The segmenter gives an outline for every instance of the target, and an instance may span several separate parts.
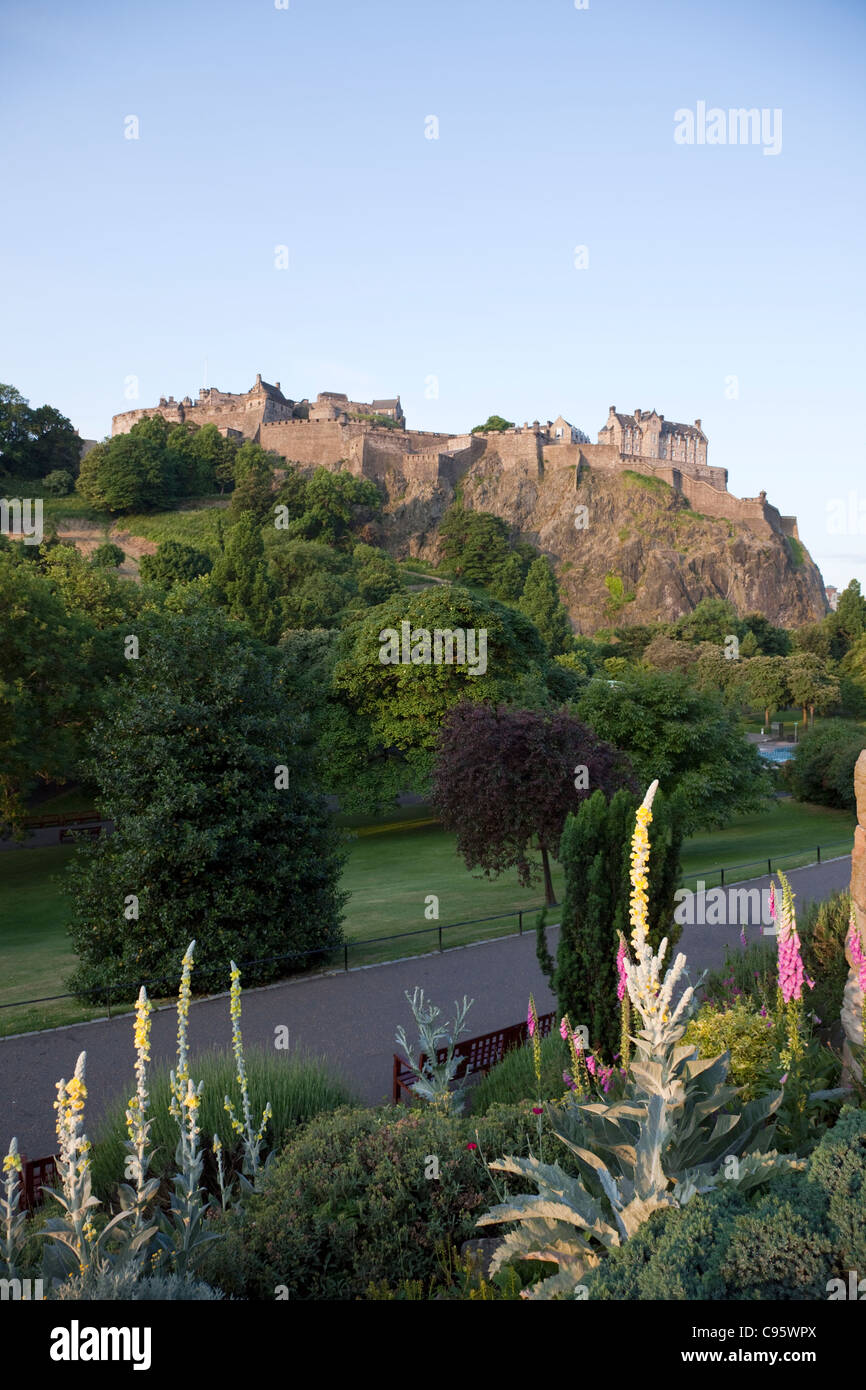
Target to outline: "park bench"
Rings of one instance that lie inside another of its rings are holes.
[[[524,1045],[529,1036],[526,1020],[520,1023],[459,1042],[454,1047],[454,1057],[460,1060],[454,1078],[459,1080],[473,1073],[485,1075],[513,1048]],[[392,1097],[394,1105],[415,1097],[411,1087],[416,1078],[405,1058],[394,1053]],[[538,1024],[539,1037],[550,1035],[555,1017],[554,1013],[539,1015]],[[446,1046],[437,1050],[436,1057],[438,1063],[445,1062],[448,1050]],[[419,1065],[423,1068],[427,1060],[427,1054],[421,1054]]]

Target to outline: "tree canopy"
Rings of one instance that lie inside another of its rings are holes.
[[[520,883],[527,886],[539,877],[528,853],[532,844],[540,851],[547,903],[555,903],[548,856],[556,855],[566,816],[596,789],[608,796],[622,785],[637,791],[629,760],[564,709],[554,713],[462,701],[444,716],[438,738],[433,779],[433,802],[446,828],[456,832],[458,850],[470,870],[479,868],[489,877],[514,867]]]

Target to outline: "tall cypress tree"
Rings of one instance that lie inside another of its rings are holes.
[[[611,1057],[618,1049],[620,1031],[616,963],[619,933],[629,939],[630,848],[638,799],[621,789],[608,801],[599,789],[565,823],[558,856],[564,868],[566,885],[556,965],[551,978],[561,1013],[568,1013],[573,1026],[586,1025],[591,1045]],[[676,811],[658,792],[653,805],[653,820],[650,826],[649,909],[649,936],[655,949],[666,935],[672,948],[681,930],[673,922],[674,894],[679,877],[682,836]]]

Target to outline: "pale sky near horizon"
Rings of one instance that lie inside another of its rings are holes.
[[[864,410],[864,90],[866,7],[861,0],[658,0],[592,0],[580,11],[571,0],[440,0],[436,5],[314,0],[179,0],[130,5],[94,0],[63,8],[36,0],[6,0],[0,18],[0,105],[7,167],[1,237],[0,379],[69,416],[84,437],[104,438],[114,413],[210,385],[243,392],[259,372],[295,399],[334,389],[362,399],[400,394],[410,427],[463,432],[495,412],[517,421],[565,416],[595,439],[609,408],[659,410],[669,419],[704,422],[711,463],[729,468],[730,491],[747,497],[763,488],[782,513],[797,513],[801,536],[829,584],[866,583],[866,434],[854,426]],[[767,112],[765,131],[756,144],[732,143],[728,112],[739,107]],[[726,142],[677,143],[674,132],[700,105]],[[274,263],[287,246],[288,270]]]

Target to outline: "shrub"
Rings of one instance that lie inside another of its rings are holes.
[[[125,553],[122,548],[112,543],[108,542],[97,547],[91,555],[91,564],[97,568],[115,568],[121,565],[125,558]]]
[[[815,987],[809,996],[809,1006],[827,1026],[839,1018],[849,968],[845,955],[845,943],[851,912],[851,896],[848,889],[834,894],[824,902],[808,904],[798,925],[802,943],[804,967],[807,975],[815,980]]]
[[[805,731],[796,748],[794,757],[785,765],[784,776],[796,799],[853,811],[855,805],[853,774],[855,764],[860,753],[866,746],[866,732],[855,723],[828,718],[815,727]]]
[[[844,1276],[844,1270],[864,1268],[866,1255],[866,1111],[845,1108],[834,1129],[823,1137],[805,1172],[776,1177],[771,1192],[750,1201],[740,1192],[725,1188],[694,1198],[684,1209],[655,1213],[627,1244],[612,1251],[605,1261],[585,1277],[590,1299],[662,1299],[793,1300],[826,1298],[829,1278]]]
[[[320,1113],[350,1104],[353,1099],[349,1089],[325,1060],[294,1053],[287,1055],[250,1047],[245,1055],[252,1113],[258,1116],[269,1100],[273,1115],[264,1135],[267,1149],[279,1150],[301,1126]],[[237,1096],[236,1065],[230,1052],[214,1049],[196,1056],[195,1075],[204,1081],[198,1120],[208,1150],[216,1132],[224,1146],[226,1166],[240,1168],[239,1145],[224,1106],[224,1096]],[[95,1138],[92,1163],[94,1192],[104,1202],[114,1193],[124,1166],[128,1094],[125,1090],[108,1106]],[[177,1133],[176,1121],[169,1114],[170,1091],[169,1064],[152,1070],[149,1080],[152,1124],[150,1135],[154,1150],[150,1168],[154,1176],[165,1177],[173,1170]],[[214,1194],[217,1187],[212,1161],[205,1167],[205,1178]]]
[[[51,1298],[61,1301],[69,1300],[108,1301],[213,1301],[223,1299],[223,1294],[209,1285],[196,1279],[175,1274],[137,1279],[134,1265],[123,1268],[106,1270],[93,1280],[84,1275],[66,1281],[50,1294]]]
[[[629,907],[629,830],[634,818],[636,798],[625,790],[616,791],[609,801],[598,788],[565,822],[559,848],[566,886],[553,987],[556,992],[560,1014],[567,1013],[573,1024],[587,1026],[590,1046],[610,1057],[619,1051],[621,1013],[617,998],[617,951],[619,934],[627,930]],[[659,794],[654,810],[648,888],[650,941],[655,948],[667,936],[671,954],[682,930],[672,920],[682,838],[677,815]]]
[[[726,1051],[730,1051],[730,1078],[733,1084],[742,1087],[741,1098],[748,1101],[757,1095],[777,1056],[777,1039],[772,1017],[755,1012],[744,999],[740,998],[728,1009],[718,1009],[705,1003],[687,1027],[683,1042],[697,1046],[701,1058],[713,1058]]]
[[[53,496],[67,496],[72,492],[74,485],[73,474],[65,470],[53,470],[45,476],[42,483],[43,491]]]
[[[206,553],[182,542],[167,540],[159,544],[155,555],[143,555],[140,562],[140,571],[143,579],[155,583],[168,590],[175,584],[189,581],[212,571],[212,561]]]
[[[278,1286],[285,1286],[291,1299],[352,1299],[364,1297],[371,1284],[399,1285],[403,1280],[426,1280],[436,1273],[443,1242],[458,1244],[477,1235],[474,1219],[496,1195],[493,1182],[478,1155],[502,1152],[526,1153],[538,1127],[529,1107],[496,1107],[477,1120],[399,1108],[341,1110],[315,1118],[286,1147],[263,1178],[261,1194],[251,1198],[242,1218],[232,1214],[219,1223],[227,1237],[205,1253],[201,1276],[229,1292],[253,1298],[272,1299]],[[438,1160],[439,1178],[429,1177],[431,1156]],[[478,1153],[466,1148],[469,1142],[479,1144]]]

